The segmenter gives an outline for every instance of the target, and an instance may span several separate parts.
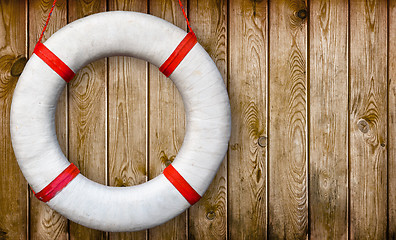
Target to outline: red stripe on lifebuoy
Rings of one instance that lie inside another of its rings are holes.
[[[169,57],[161,66],[159,69],[166,77],[169,77],[176,68],[188,53],[194,46],[197,42],[196,36],[193,32],[189,32],[185,37],[179,44]]]
[[[201,197],[177,171],[172,165],[170,165],[164,169],[163,173],[164,175],[172,184],[183,196],[191,205],[193,205],[197,202],[198,202]]]
[[[75,75],[75,73],[60,59],[52,52],[42,43],[38,42],[33,52],[34,53],[40,58],[52,69],[67,82],[69,82]]]
[[[35,193],[35,196],[40,200],[44,202],[48,202],[50,200],[65,187],[81,172],[79,170],[72,162],[62,173],[57,176],[54,180],[38,193]]]

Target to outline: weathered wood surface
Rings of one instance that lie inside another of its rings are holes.
[[[177,153],[180,148],[184,138],[185,120],[183,103],[180,95],[175,86],[170,79],[165,77],[155,66],[149,64],[149,113],[148,118],[149,146],[149,178],[151,179],[161,174],[165,167],[169,165],[174,159]],[[153,15],[164,19],[183,29],[187,29],[186,23],[177,1],[169,0],[150,0],[149,13]],[[181,240],[187,238],[187,211],[172,220],[162,225],[149,230],[149,239],[174,239]],[[187,1],[182,1],[187,11]]]
[[[232,116],[232,132],[229,149],[229,165],[228,202],[229,209],[228,218],[228,234],[231,239],[265,239],[267,232],[267,202],[266,198],[267,158],[267,100],[266,96],[267,90],[267,23],[267,1],[258,2],[239,0],[241,1],[230,1],[229,12],[230,16],[229,25],[229,93]]]
[[[386,1],[365,2],[361,1],[350,1],[350,67],[350,98],[349,109],[350,113],[349,128],[350,139],[349,148],[350,154],[349,158],[350,164],[350,237],[354,239],[385,239],[387,230],[387,148],[386,144],[387,136],[387,57],[387,5]]]
[[[69,133],[69,160],[75,164],[80,170],[82,174],[92,180],[102,184],[107,184],[107,139],[107,90],[107,63],[106,59],[102,59],[88,65],[79,71],[75,78],[69,83],[69,115],[68,119]],[[106,2],[99,0],[81,0],[77,1],[69,1],[68,21],[70,22],[88,15],[106,10]],[[106,238],[106,233],[87,228],[70,221],[70,239],[102,239]]]
[[[310,166],[309,173],[309,190],[310,232],[312,239],[348,239],[348,213],[347,209],[348,205],[347,199],[348,195],[348,151],[347,147],[348,125],[348,88],[347,39],[347,22],[348,16],[347,1],[312,1],[310,8],[310,38],[309,53],[311,63],[309,67],[309,104],[310,120],[309,135],[310,139],[309,152]]]
[[[217,1],[213,0],[207,1],[189,0],[189,19],[194,31],[197,35],[198,41],[210,55],[222,74],[223,79],[227,82],[227,6],[227,2],[223,0]],[[210,187],[199,202],[189,209],[189,224],[188,228],[189,238],[194,239],[226,239],[227,229],[227,160],[225,159],[220,167],[218,172]]]
[[[269,77],[269,169],[268,209],[269,213],[268,233],[269,239],[306,239],[308,232],[308,194],[307,171],[307,79],[307,29],[306,6],[304,1],[296,0],[282,1],[276,4],[270,3],[270,27],[269,32],[270,36]]]
[[[295,0],[269,1],[184,0],[183,4],[199,41],[216,63],[228,87],[232,113],[232,133],[229,152],[209,190],[199,202],[185,213],[159,227],[135,233],[107,233],[89,229],[68,221],[34,198],[18,167],[12,150],[9,132],[9,110],[13,90],[24,65],[24,57],[30,56],[46,19],[53,0],[0,0],[0,107],[1,111],[0,174],[0,239],[267,239],[395,239],[396,232],[396,181],[394,177],[396,170],[396,83],[396,0],[302,1]],[[120,187],[142,183],[157,176],[175,157],[183,141],[185,119],[182,101],[176,87],[156,67],[139,60],[122,57],[114,57],[95,62],[82,69],[68,86],[58,105],[56,122],[58,137],[63,151],[85,176],[100,183]],[[124,0],[58,0],[44,39],[69,22],[93,13],[114,10],[130,10],[149,13],[165,19],[186,30],[187,26],[177,0],[128,1]]]
[[[15,158],[11,144],[9,125],[10,109],[13,91],[26,61],[27,53],[27,45],[26,41],[27,27],[26,10],[27,12],[27,2],[23,0],[17,1],[0,1],[0,110],[1,113],[0,118],[0,214],[0,239],[27,239],[28,227],[29,223],[27,218],[28,210],[27,200],[28,196],[27,184],[19,168]]]
[[[60,239],[68,240],[68,220],[57,213],[50,208],[44,203],[38,200],[30,190],[30,239],[55,239]],[[50,10],[53,2],[44,0],[35,0],[29,2],[29,55],[30,57],[38,40],[47,19]],[[56,112],[56,130],[59,142],[63,152],[67,157],[67,136],[68,138],[67,129],[67,109],[67,87],[66,87],[59,100]],[[48,26],[42,40],[43,43],[56,31],[67,24],[67,2],[65,0],[61,1],[58,1],[54,9],[50,24]]]
[[[388,208],[389,218],[389,232],[388,239],[396,239],[396,176],[396,107],[396,35],[396,0],[390,0],[389,3],[388,15],[389,25],[388,34],[389,32],[388,43],[388,80],[388,128],[389,126],[388,135],[388,140],[387,144],[388,152],[388,180],[389,184],[388,189],[389,210]]]
[[[147,82],[147,63],[144,61],[126,57],[110,57],[108,64],[108,82],[109,86],[108,93],[108,118],[109,147],[108,151],[109,161],[108,167],[109,181],[109,185],[120,187],[136,185],[147,181],[147,176],[146,132]],[[147,3],[139,0],[132,1],[128,0],[110,0],[108,9],[112,11],[117,10],[143,12],[147,12]],[[109,233],[109,239],[127,239],[142,240],[146,239],[146,230],[133,233]]]

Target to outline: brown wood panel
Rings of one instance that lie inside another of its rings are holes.
[[[307,159],[307,82],[306,66],[307,62],[306,56],[307,46],[307,23],[305,2],[297,0],[279,1],[270,3],[270,35],[269,102],[269,196],[269,239],[306,239],[308,232]]]
[[[199,42],[210,55],[216,64],[222,75],[226,83],[227,81],[227,1],[222,0],[218,1],[212,0],[205,1],[193,0],[189,0],[189,19],[193,29],[197,36]],[[189,209],[189,239],[225,239],[227,232],[227,164],[225,159],[219,169],[217,174],[209,188],[200,201]]]
[[[388,34],[389,32],[388,43],[388,97],[388,128],[389,126],[388,134],[389,132],[387,145],[388,147],[388,174],[389,172],[388,179],[389,187],[388,185],[389,216],[389,220],[388,224],[389,228],[389,232],[388,239],[396,239],[396,191],[393,189],[396,189],[396,119],[396,51],[396,0],[390,0],[389,3],[388,15],[389,25]]]
[[[267,43],[268,39],[267,14],[267,1],[249,1],[239,0],[230,2],[229,11],[229,84],[229,93],[232,116],[232,131],[229,150],[228,183],[228,234],[230,239],[265,239],[267,235],[267,203],[266,198],[267,158],[267,100],[266,96],[267,90]]]
[[[387,128],[387,88],[386,71],[387,67],[386,60],[387,54],[386,50],[387,30],[387,1],[350,1],[350,107],[350,185],[350,235],[352,239],[386,239],[387,220],[387,155],[386,150]]]
[[[163,169],[173,161],[183,141],[184,137],[185,117],[183,103],[180,94],[170,79],[165,77],[155,66],[149,65],[149,178],[151,179],[162,173]],[[150,0],[149,13],[166,20],[186,30],[186,23],[177,1],[169,0]],[[186,213],[184,213],[160,226],[153,228],[149,230],[149,239],[186,239],[187,217]],[[187,1],[183,0],[183,3],[187,10]]]
[[[50,208],[44,203],[38,200],[30,190],[30,239],[68,239],[68,220],[57,213]],[[50,10],[52,6],[52,1],[44,0],[31,0],[29,3],[29,54],[30,57],[38,40],[44,26]],[[63,153],[67,155],[67,87],[66,87],[59,99],[56,112],[56,130],[59,142]],[[67,24],[67,0],[58,1],[53,11],[49,24],[42,40],[43,43],[56,31]]]
[[[310,233],[312,239],[347,239],[348,235],[347,225],[348,221],[347,209],[348,183],[348,145],[347,141],[348,127],[348,106],[347,37],[348,6],[346,1],[324,1],[312,1],[310,8],[310,31],[309,35],[310,45],[310,67],[309,107],[310,117],[310,152],[309,199],[310,221]]]
[[[80,170],[83,175],[92,180],[102,184],[106,184],[107,162],[107,92],[106,59],[102,59],[88,65],[79,71],[76,76],[69,84],[69,160],[75,164]],[[73,0],[69,2],[69,22],[97,12],[102,12],[106,10],[105,1],[97,0]],[[102,239],[106,238],[106,233],[88,228],[82,226],[70,221],[70,239]]]
[[[109,117],[108,122],[109,126],[109,163],[108,167],[109,179],[109,184],[112,186],[122,187],[140,184],[147,181],[146,158],[146,127],[147,63],[141,60],[125,57],[110,57],[108,64],[108,77],[109,90],[108,95]],[[138,0],[133,1],[127,0],[109,0],[108,5],[109,11],[119,10],[128,11],[147,12],[147,2]],[[132,233],[109,233],[109,239],[146,239],[146,230]]]
[[[377,239],[396,239],[396,180],[392,177],[396,171],[396,85],[394,80],[396,76],[396,1],[325,0],[313,1],[292,0],[270,1],[183,0],[198,40],[213,58],[228,85],[232,111],[232,133],[228,157],[228,164],[224,162],[208,191],[199,202],[186,213],[156,228],[135,233],[106,233],[89,229],[68,221],[28,194],[27,184],[20,171],[12,150],[9,131],[9,111],[13,90],[24,65],[24,57],[32,53],[53,0],[0,0],[0,139],[0,239],[188,239],[280,239],[284,238],[299,239]],[[58,136],[62,149],[87,177],[100,183],[115,186],[127,186],[141,183],[158,175],[175,157],[183,141],[185,119],[183,105],[177,89],[157,68],[142,61],[123,57],[115,57],[95,62],[81,70],[61,97],[58,105],[56,123]],[[93,13],[106,11],[106,1],[110,10],[131,10],[151,13],[186,29],[186,24],[177,0],[128,1],[124,0],[59,0],[43,40],[68,22]],[[306,1],[310,4],[309,13],[304,12]]]
[[[27,46],[26,39],[27,21],[26,16],[27,2],[23,0],[15,1],[10,1],[0,0],[0,114],[0,182],[0,239],[26,239],[28,231],[27,210],[27,202],[28,196],[27,183],[20,170],[14,155],[11,143],[9,122],[11,101],[13,91],[26,61]]]

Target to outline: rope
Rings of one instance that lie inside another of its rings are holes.
[[[53,11],[57,0],[54,0],[48,16],[45,24],[42,31],[40,36],[38,42],[42,42],[41,41],[43,37],[47,27]],[[181,1],[182,0],[178,0],[180,7],[185,18],[187,24],[190,31],[191,32],[193,32],[192,27],[191,29],[190,23],[188,19],[187,15],[184,9],[184,7]]]
[[[193,31],[190,25],[188,18],[186,14],[182,3],[181,0],[178,0],[179,4],[184,16],[187,23],[188,27],[191,33],[192,31],[193,33]]]
[[[42,42],[41,41],[45,32],[50,19],[54,8],[57,0],[53,0],[55,1],[53,3],[50,11],[46,21],[45,26],[44,26],[40,36],[38,42]]]

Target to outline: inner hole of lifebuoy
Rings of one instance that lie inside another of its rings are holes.
[[[111,57],[93,62],[81,69],[66,87],[59,100],[56,113],[56,131],[61,148],[67,158],[78,167],[83,175],[96,182],[113,186],[122,187],[135,185],[143,183],[161,174],[164,168],[173,162],[183,142],[185,130],[185,116],[183,103],[180,94],[171,80],[167,78],[154,66],[142,60],[126,57]]]

